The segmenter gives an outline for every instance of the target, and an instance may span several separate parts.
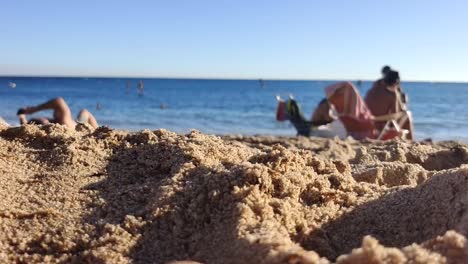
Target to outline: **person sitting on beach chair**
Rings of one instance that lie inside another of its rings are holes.
[[[407,97],[403,92],[400,83],[399,73],[390,69],[387,65],[382,71],[384,77],[375,82],[372,87],[367,93],[365,99],[366,104],[373,115],[378,116],[397,113],[408,110],[407,103]],[[411,117],[409,116],[402,126],[402,128],[408,130],[408,139],[413,140],[413,127]],[[384,120],[383,122],[375,122],[376,129],[382,130],[386,124]]]
[[[325,88],[326,95],[329,102],[335,110],[338,117],[344,125],[349,135],[358,140],[366,138],[373,139],[385,140],[399,137],[405,139],[410,132],[400,127],[411,117],[410,111],[402,111],[378,116],[374,116],[369,109],[357,90],[351,82],[341,82],[329,86]],[[385,124],[381,130],[376,127],[376,122],[384,122]]]
[[[292,99],[284,101],[277,97],[278,103],[276,120],[281,121],[290,120],[298,132],[298,135],[311,136],[319,124],[320,126],[332,120],[327,126],[329,131],[333,131],[337,136],[344,128],[347,135],[359,140],[364,138],[384,140],[395,138],[397,137],[405,139],[409,132],[401,127],[411,116],[410,111],[401,111],[397,113],[388,114],[380,116],[374,116],[370,111],[354,85],[349,82],[341,82],[329,86],[325,88],[326,100],[322,100],[314,112],[312,121],[307,121],[304,117],[297,103]],[[385,122],[384,128],[380,129],[376,128],[376,122]],[[340,135],[339,138],[345,137]]]
[[[77,123],[88,124],[93,128],[97,128],[98,124],[94,116],[86,109],[82,109],[79,113],[76,120],[72,119],[72,114],[70,108],[62,97],[58,97],[39,105],[35,106],[20,108],[17,113],[20,119],[20,122],[22,125],[27,124],[40,124],[38,125],[53,123],[64,125],[70,128],[75,129]],[[26,118],[26,115],[35,113],[44,110],[53,110],[53,118],[44,118],[46,117],[33,118],[28,121]]]
[[[374,82],[371,88],[368,92],[366,96],[373,92],[381,89],[386,87],[384,80],[387,74],[391,71],[392,71],[391,67],[387,65],[385,65],[381,70],[382,78],[379,79]],[[365,99],[365,100],[367,104],[367,99]],[[369,106],[370,108],[370,105]]]

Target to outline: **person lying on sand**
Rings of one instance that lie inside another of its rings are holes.
[[[86,109],[82,109],[79,113],[76,120],[73,120],[71,111],[69,107],[65,101],[62,97],[58,97],[39,105],[20,108],[17,113],[20,119],[20,122],[22,125],[27,124],[44,124],[55,123],[67,126],[68,127],[74,129],[77,123],[87,124],[94,128],[98,128],[98,124],[94,116]],[[44,110],[53,110],[53,118],[44,118],[46,117],[33,118],[28,121],[26,118],[26,115],[35,113]]]
[[[376,81],[371,89],[366,93],[365,101],[369,109],[374,116],[379,116],[396,113],[407,110],[406,98],[400,86],[400,80],[399,73],[389,68],[388,67],[387,71],[385,67],[382,71],[384,78]],[[412,120],[409,118],[402,126],[403,129],[407,129],[409,133],[407,137],[411,140],[413,139],[413,129]],[[386,122],[376,122],[376,128],[380,130],[385,126]]]

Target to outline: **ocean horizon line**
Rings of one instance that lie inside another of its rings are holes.
[[[0,78],[57,78],[70,79],[74,78],[79,79],[84,79],[88,78],[93,79],[131,79],[166,80],[196,80],[211,81],[209,80],[218,81],[257,81],[261,80],[266,81],[315,81],[319,82],[340,81],[352,81],[373,82],[378,79],[361,79],[357,78],[343,79],[330,79],[326,78],[320,79],[312,79],[303,78],[305,79],[295,78],[234,78],[212,77],[170,77],[148,76],[112,76],[76,75],[4,75],[0,74]],[[468,80],[466,81],[430,80],[405,80],[401,82],[408,83],[440,83],[442,84],[447,83],[464,84],[468,84]]]

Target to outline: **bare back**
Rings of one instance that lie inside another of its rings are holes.
[[[395,93],[387,89],[385,85],[382,80],[378,80],[380,81],[375,82],[373,86],[367,93],[365,99],[366,104],[371,112],[375,116],[380,116],[388,114],[395,113],[399,110],[396,109],[397,101],[397,97]],[[379,130],[384,127],[386,122],[376,122],[376,126]]]

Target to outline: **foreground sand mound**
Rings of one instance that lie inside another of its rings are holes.
[[[179,135],[163,130],[142,132],[134,134],[102,128],[92,132],[85,127],[78,132],[68,130],[60,126],[27,126],[0,130],[0,180],[0,259],[5,262],[41,263],[45,262],[106,263],[161,263],[180,260],[190,260],[208,263],[383,263],[461,263],[468,259],[468,248],[464,237],[468,231],[468,170],[462,166],[468,159],[466,146],[450,142],[432,145],[397,142],[363,142],[300,138],[228,136],[221,138],[195,132],[185,135]]]

